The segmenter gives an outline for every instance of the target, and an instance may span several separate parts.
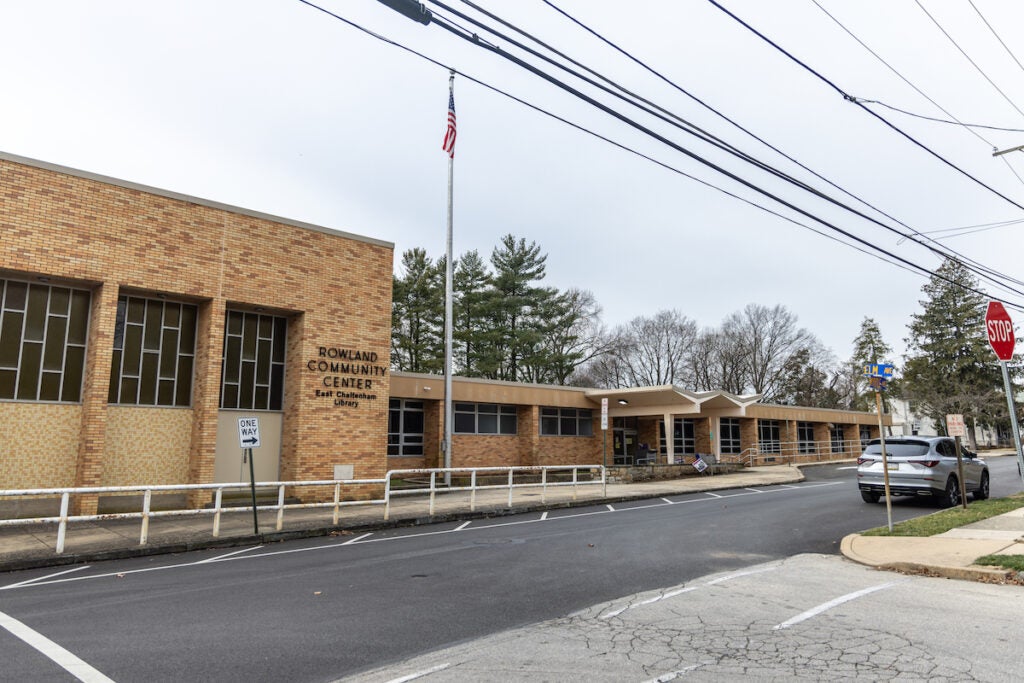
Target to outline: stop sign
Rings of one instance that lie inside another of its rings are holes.
[[[1000,361],[1008,361],[1012,358],[1015,342],[1015,336],[1012,322],[1002,303],[993,301],[989,303],[985,318],[986,329],[989,342]]]

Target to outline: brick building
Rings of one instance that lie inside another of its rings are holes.
[[[393,244],[5,154],[0,154],[0,489],[247,481],[237,430],[237,417],[259,415],[261,436],[255,477],[260,481],[379,477],[388,469],[439,465],[443,384],[441,378],[389,371]],[[667,462],[692,453],[772,452],[783,443],[842,442],[878,434],[874,415],[769,406],[722,392],[698,394],[667,387],[604,391],[455,379],[454,466],[598,463],[607,455],[599,418],[602,397],[611,400],[608,460],[634,464],[638,458]],[[86,499],[82,511],[96,509],[100,501]]]

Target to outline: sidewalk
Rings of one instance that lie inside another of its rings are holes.
[[[477,492],[475,510],[470,510],[470,493],[438,494],[433,515],[428,514],[427,495],[393,499],[389,521],[384,521],[383,505],[370,505],[342,508],[338,526],[332,525],[332,509],[285,511],[283,529],[276,532],[276,512],[260,511],[259,534],[254,534],[251,510],[225,512],[221,520],[220,537],[212,537],[213,515],[153,518],[150,523],[147,545],[139,545],[141,519],[69,523],[63,554],[55,554],[57,524],[42,524],[0,527],[0,572],[196,550],[270,543],[290,539],[330,535],[352,535],[380,529],[483,518],[536,511],[655,498],[697,492],[775,485],[802,481],[804,477],[797,467],[781,465],[748,468],[734,473],[637,483],[608,483],[606,497],[598,485],[578,486],[575,497],[571,487],[549,488],[543,498],[540,489],[515,490],[511,509],[508,505],[508,491],[494,490]],[[974,559],[989,554],[1024,554],[1024,508],[930,537],[868,537],[853,533],[842,540],[841,551],[850,560],[872,567],[982,581],[1005,581],[1008,571],[973,565]]]

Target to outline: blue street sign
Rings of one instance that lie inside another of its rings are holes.
[[[895,366],[890,364],[867,364],[863,366],[863,375],[869,377],[875,377],[883,379],[890,379],[894,376]]]

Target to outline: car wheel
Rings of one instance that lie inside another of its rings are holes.
[[[959,483],[955,476],[950,476],[947,482],[944,492],[939,498],[939,502],[940,506],[945,508],[954,507],[960,504],[960,496]]]
[[[981,478],[980,487],[972,494],[974,500],[984,500],[990,497],[990,478],[988,472],[983,472]]]
[[[861,491],[861,495],[864,502],[869,503],[878,503],[880,498],[880,494],[873,492],[865,491]]]

